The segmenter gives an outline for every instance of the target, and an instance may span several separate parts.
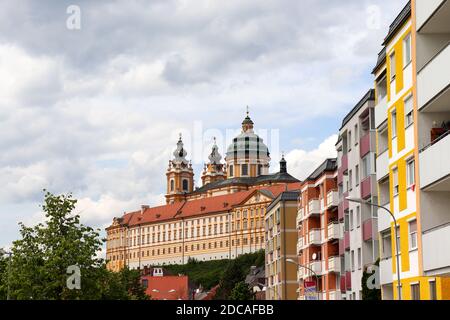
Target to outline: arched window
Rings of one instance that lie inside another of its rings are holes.
[[[183,179],[182,185],[183,189],[183,191],[188,191],[189,189],[189,183],[187,179]]]
[[[229,176],[232,177],[234,176],[234,167],[235,166],[231,165],[229,167]]]
[[[174,191],[174,181],[172,178],[170,181],[170,191]]]

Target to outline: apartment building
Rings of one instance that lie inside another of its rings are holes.
[[[341,300],[340,284],[341,260],[339,253],[339,240],[342,234],[342,226],[339,222],[337,209],[339,200],[337,185],[337,159],[327,159],[303,182],[300,195],[298,199],[298,210],[296,222],[298,233],[297,247],[298,259],[298,265],[297,278],[299,283],[298,296],[299,300],[319,299],[324,300]],[[310,293],[308,287],[315,287],[314,292]]]
[[[449,41],[450,22],[450,3],[446,1],[423,1],[409,2],[391,25],[374,69],[376,97],[375,114],[375,126],[377,130],[377,177],[379,197],[379,205],[384,206],[393,213],[397,221],[397,240],[395,236],[394,223],[385,210],[380,209],[378,215],[378,227],[380,242],[380,280],[383,299],[398,299],[399,288],[401,299],[437,299],[448,298],[448,278],[449,256],[445,257],[450,240],[445,232],[450,222],[448,192],[446,180],[450,172],[447,157],[450,151],[450,144],[445,145],[450,109],[446,89],[449,85],[450,55],[445,56]],[[396,239],[399,244],[400,265],[396,266]],[[401,284],[397,284],[397,266],[400,271]]]
[[[450,1],[440,0],[436,1],[422,0],[414,0],[412,9],[414,20],[412,24],[412,42],[415,49],[413,53],[413,67],[414,119],[417,119],[415,129],[415,156],[418,161],[415,171],[418,194],[416,196],[418,216],[417,223],[420,234],[418,238],[418,249],[421,260],[418,267],[421,278],[414,280],[420,282],[420,298],[429,299],[450,299],[450,252],[448,248],[450,243],[450,86]]]
[[[375,164],[376,141],[375,122],[375,91],[371,89],[363,97],[344,118],[339,133],[339,138],[336,146],[338,154],[338,175],[337,180],[339,188],[340,202],[338,210],[339,214],[339,219],[344,226],[344,236],[341,242],[340,254],[343,259],[341,285],[342,292],[347,300],[362,300],[361,280],[364,270],[375,263],[379,256],[379,249],[377,233],[378,213],[369,203],[374,203],[378,203]],[[368,203],[357,203],[346,200],[349,198],[360,199]]]
[[[267,282],[266,293],[266,300],[297,300],[297,268],[295,262],[297,255],[296,251],[297,235],[296,224],[298,191],[292,191],[290,192],[283,192],[268,206],[265,218],[266,245],[265,254],[265,269]]]

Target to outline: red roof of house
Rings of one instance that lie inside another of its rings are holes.
[[[256,187],[246,191],[242,191],[230,194],[197,199],[149,208],[142,210],[128,213],[123,216],[122,224],[134,225],[145,224],[181,218],[185,218],[194,216],[222,212],[230,210],[234,207],[243,203],[258,190],[264,190],[269,191],[275,199],[281,192],[295,190],[300,188],[301,183],[295,183],[283,184],[264,187]]]
[[[190,298],[188,279],[188,276],[142,276],[141,280],[147,280],[148,282],[146,292],[146,294],[150,296],[152,300],[189,300]]]

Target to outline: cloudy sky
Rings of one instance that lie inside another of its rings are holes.
[[[43,187],[55,193],[73,192],[79,200],[78,209],[85,223],[103,228],[116,216],[145,204],[160,204],[165,190],[165,170],[180,131],[184,134],[187,149],[194,162],[197,180],[213,136],[217,136],[222,151],[245,116],[245,108],[249,104],[251,117],[272,151],[272,170],[278,170],[279,153],[286,151],[290,173],[302,179],[323,160],[334,155],[334,146],[341,119],[373,84],[370,73],[389,25],[407,0],[227,0],[122,0],[20,1],[0,0],[0,216],[0,247],[9,245],[18,235],[18,221],[33,224],[43,219],[38,205],[43,201]],[[76,22],[66,8],[73,4],[81,8],[80,28],[68,28],[67,22]]]

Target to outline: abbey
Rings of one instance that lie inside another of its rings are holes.
[[[210,154],[201,174],[202,187],[194,189],[194,172],[181,136],[166,171],[167,183],[166,204],[158,207],[141,206],[140,210],[127,213],[120,217],[114,218],[112,223],[107,229],[107,249],[108,269],[118,271],[126,265],[132,268],[143,268],[144,266],[186,263],[190,257],[201,261],[234,258],[243,253],[254,252],[265,248],[264,218],[267,207],[281,192],[300,189],[300,181],[288,174],[286,161],[282,157],[278,172],[269,175],[270,153],[264,142],[254,131],[254,124],[248,114],[242,123],[241,133],[236,137],[228,148],[223,162],[218,146],[214,143]]]

